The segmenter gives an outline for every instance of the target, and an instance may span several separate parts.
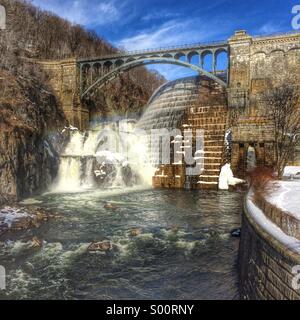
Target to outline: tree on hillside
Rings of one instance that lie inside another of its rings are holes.
[[[288,163],[292,160],[295,153],[295,148],[300,142],[300,88],[290,81],[286,81],[282,84],[271,88],[263,94],[264,108],[265,115],[270,119],[274,127],[274,141],[275,163],[275,169],[277,173],[278,179],[281,179],[283,175],[284,169]]]
[[[43,70],[32,70],[29,60],[24,58],[38,59],[42,60],[47,59],[83,58],[90,57],[99,57],[117,53],[118,49],[113,47],[109,42],[102,38],[93,31],[87,30],[79,25],[75,25],[61,18],[53,13],[41,10],[32,5],[29,0],[0,0],[0,4],[4,6],[9,14],[7,28],[4,32],[0,32],[0,68],[10,72],[20,79],[21,82],[24,77],[29,81],[37,80],[46,85],[51,89],[48,85],[47,76],[43,74]],[[150,72],[144,67],[139,67],[121,75],[99,92],[99,96],[94,96],[93,106],[88,106],[99,114],[106,115],[110,110],[119,112],[123,115],[129,113],[139,113],[142,109],[155,89],[162,84],[165,80],[162,76],[154,72]]]

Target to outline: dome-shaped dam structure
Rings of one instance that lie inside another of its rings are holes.
[[[152,129],[168,129],[170,133],[173,129],[181,129],[181,134],[176,136],[170,135],[169,140],[163,140],[170,144],[170,163],[160,162],[155,164],[158,168],[153,179],[153,186],[156,187],[206,189],[213,189],[217,188],[221,167],[224,161],[225,155],[225,134],[227,127],[227,102],[225,90],[219,84],[204,76],[193,76],[171,81],[159,87],[149,100],[147,107],[138,124],[138,128],[148,131]],[[200,151],[196,149],[196,133],[202,131],[203,147]],[[187,164],[185,160],[188,152],[191,152],[194,162]],[[190,139],[186,139],[185,133],[188,129],[192,135]],[[160,140],[161,136],[155,137],[151,134],[151,139]],[[182,156],[182,160],[178,162],[178,154]],[[201,171],[196,170],[201,163],[202,167]],[[157,159],[161,160],[160,154]]]
[[[196,102],[199,96],[199,91],[201,79],[198,75],[194,77],[187,77],[165,83],[157,89],[149,100],[147,107],[138,124],[138,127],[146,130],[164,128],[177,128],[186,110]]]

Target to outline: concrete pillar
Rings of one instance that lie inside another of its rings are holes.
[[[217,63],[216,58],[216,52],[214,51],[212,51],[212,73],[215,74],[216,72],[216,61]]]

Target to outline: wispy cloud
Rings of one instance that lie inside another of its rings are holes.
[[[142,17],[142,21],[148,22],[150,21],[164,19],[171,19],[180,17],[180,13],[170,12],[164,10],[162,11],[158,11],[160,12],[154,11]]]
[[[64,1],[58,0],[52,0],[48,1],[40,0],[33,0],[32,3],[46,10],[53,12],[66,19],[74,23],[83,25],[87,26],[98,26],[108,24],[118,20],[121,16],[121,11],[119,6],[117,6],[115,0],[92,1],[90,0],[68,0]]]
[[[281,24],[279,23],[268,22],[262,26],[258,29],[258,33],[261,34],[270,34],[275,33],[281,30],[282,28]]]
[[[126,50],[137,50],[153,48],[183,44],[188,43],[201,42],[210,39],[210,40],[219,33],[218,28],[212,29],[207,24],[207,27],[198,20],[200,19],[188,19],[184,20],[174,19],[175,20],[170,20],[162,24],[156,28],[152,28],[144,30],[131,37],[128,37],[120,40],[115,43],[118,47],[123,48]],[[197,28],[198,24],[203,26],[201,28]]]
[[[224,33],[228,31],[226,28],[210,28],[210,24],[206,24],[198,18],[199,19],[184,19],[186,20],[176,19],[170,20],[158,26],[143,30],[135,35],[120,40],[115,43],[115,45],[129,51],[155,48],[178,45],[182,45],[188,43],[196,43],[208,41],[215,39],[221,40]],[[163,65],[150,66],[147,68],[156,70],[168,79],[170,80],[186,76],[194,75],[196,73],[188,68],[180,67],[172,65],[167,65],[163,64]],[[198,25],[201,25],[201,28],[197,28]]]

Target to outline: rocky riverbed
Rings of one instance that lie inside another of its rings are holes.
[[[60,216],[55,213],[47,211],[38,207],[31,206],[27,207],[21,206],[17,204],[12,206],[5,206],[0,209],[0,241],[8,236],[10,236],[14,233],[21,231],[27,230],[32,228],[36,228],[40,227],[43,222],[47,221],[51,218],[56,218]]]

